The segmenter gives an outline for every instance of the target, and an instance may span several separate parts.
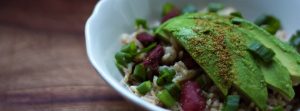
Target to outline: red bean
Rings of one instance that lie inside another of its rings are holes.
[[[181,106],[183,110],[184,111],[203,111],[205,110],[206,102],[204,98],[205,97],[202,97],[200,88],[197,82],[189,81],[188,81],[183,84],[180,99]]]
[[[153,78],[151,76],[155,75],[153,73],[157,73],[158,67],[162,57],[164,54],[164,50],[162,46],[161,45],[157,45],[153,50],[149,52],[149,53],[146,57],[143,62],[144,66],[148,67],[149,69],[150,67],[151,72],[152,72],[150,77],[148,75],[148,78]]]
[[[146,32],[142,32],[142,33],[137,34],[137,40],[138,40],[145,46],[146,46],[155,41],[155,37],[154,37]]]
[[[179,9],[175,8],[173,9],[161,19],[161,23],[162,23],[172,18],[180,15],[181,13]]]

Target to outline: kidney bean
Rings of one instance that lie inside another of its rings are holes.
[[[153,42],[155,42],[155,37],[154,37],[146,32],[142,32],[136,35],[138,36],[136,37],[138,41],[139,40],[144,46],[146,46],[152,43]]]
[[[204,111],[205,109],[206,104],[206,100],[202,97],[200,88],[197,82],[191,81],[187,81],[183,84],[180,98],[180,103],[183,110],[184,111]]]
[[[153,73],[157,73],[158,67],[162,57],[164,54],[164,50],[162,46],[161,45],[157,45],[154,49],[150,51],[146,57],[143,62],[144,66],[148,67],[151,71],[152,73],[150,73],[151,75],[149,76],[151,76],[155,75]],[[147,78],[153,78],[151,77],[147,76],[149,77]]]

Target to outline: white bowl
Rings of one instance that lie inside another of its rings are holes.
[[[130,33],[134,31],[134,22],[135,18],[143,18],[147,20],[150,24],[156,22],[160,19],[161,9],[162,5],[166,2],[171,2],[175,4],[179,7],[182,7],[188,4],[193,4],[197,6],[201,9],[205,7],[210,2],[218,2],[223,3],[227,6],[234,7],[244,15],[246,19],[252,20],[262,14],[272,14],[280,19],[284,29],[285,29],[289,36],[293,33],[298,29],[300,29],[300,16],[298,11],[300,11],[300,0],[291,0],[287,1],[281,0],[228,0],[166,0],[101,0],[96,6],[91,16],[88,20],[86,24],[85,30],[86,40],[86,44],[88,56],[92,64],[99,73],[104,80],[123,96],[129,100],[149,110],[153,110],[157,111],[166,109],[164,109],[142,100],[137,96],[132,93],[127,89],[125,85],[120,82],[123,78],[122,76],[115,66],[114,61],[114,54],[118,51],[121,46],[120,40],[119,36],[123,33]]]

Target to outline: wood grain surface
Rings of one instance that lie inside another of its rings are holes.
[[[87,58],[85,47],[84,32],[85,21],[91,13],[97,1],[95,0],[1,0],[0,3],[0,111],[120,111],[142,110],[141,108],[125,100],[116,92],[111,88],[100,78],[92,67]]]

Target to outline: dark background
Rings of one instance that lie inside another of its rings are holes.
[[[98,0],[0,0],[0,111],[77,111],[128,110],[140,110],[138,107],[125,100],[102,80],[98,75],[89,62],[86,54],[84,34],[84,26],[87,19],[91,13],[97,1]]]

